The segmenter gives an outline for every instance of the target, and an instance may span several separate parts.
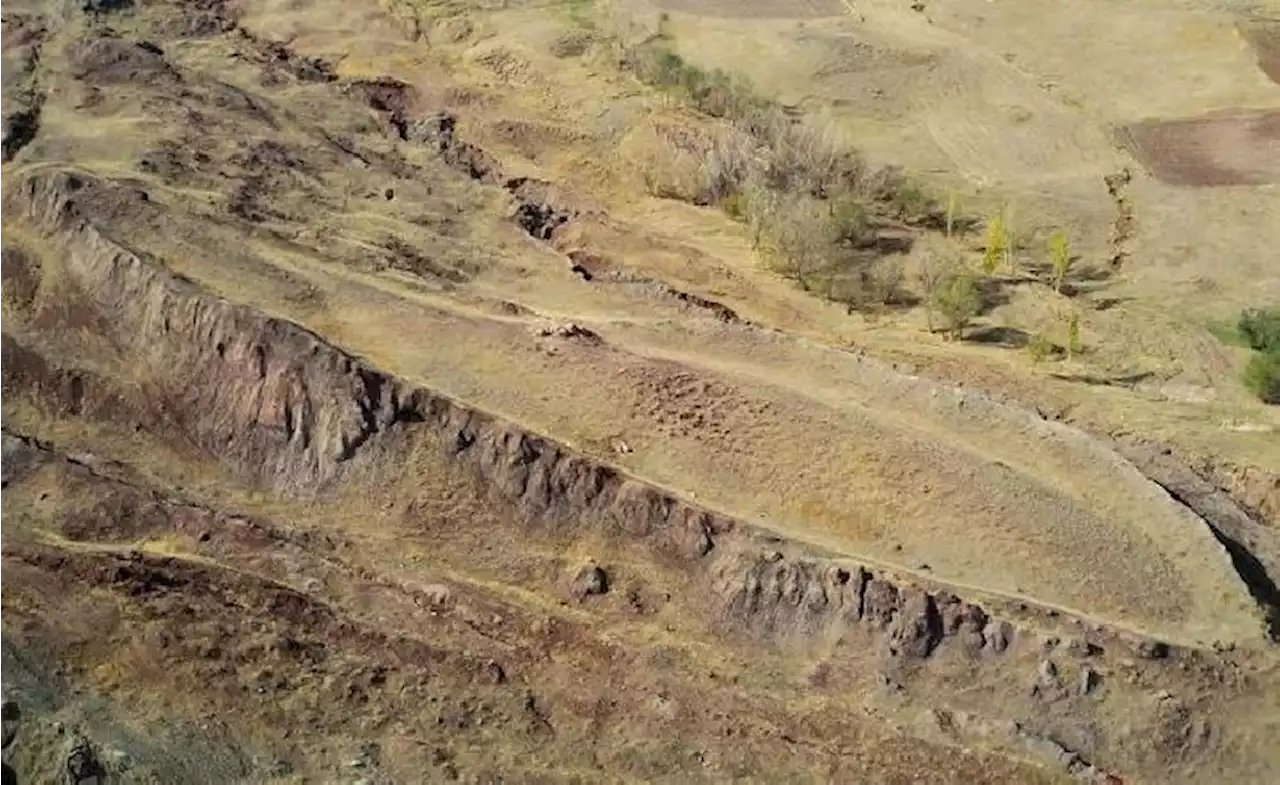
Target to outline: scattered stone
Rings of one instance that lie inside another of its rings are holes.
[[[491,660],[484,667],[484,671],[491,683],[499,685],[505,683],[507,678],[505,671],[501,664],[495,661]]]
[[[609,586],[608,577],[604,569],[592,563],[581,568],[573,580],[571,587],[571,592],[576,599],[581,600],[588,596],[604,595],[608,590]]]
[[[1143,659],[1158,660],[1166,659],[1170,654],[1170,649],[1167,643],[1151,640],[1145,640],[1140,642],[1137,648],[1137,655]]]
[[[1012,627],[1007,621],[990,621],[983,630],[983,637],[988,647],[996,653],[1003,653],[1009,646],[1013,632]]]
[[[133,5],[133,0],[84,0],[82,7],[86,12],[95,12],[99,13],[130,9]]]
[[[1053,739],[1033,732],[1014,721],[1011,725],[1011,735],[1028,751],[1045,762],[1059,767],[1066,773],[1083,782],[1099,782],[1105,774],[1082,758],[1080,754],[1065,747]]]
[[[1058,670],[1055,664],[1049,658],[1041,661],[1038,668],[1038,675],[1041,682],[1047,685],[1057,684],[1058,680]]]
[[[575,323],[570,322],[562,325],[545,325],[538,328],[536,333],[541,337],[552,337],[573,340],[589,344],[602,344],[602,339],[598,334],[591,330]]]
[[[428,607],[437,608],[444,606],[452,599],[452,592],[448,586],[441,584],[430,584],[421,587],[419,596],[425,603]]]
[[[943,629],[942,620],[935,603],[927,592],[917,591],[909,595],[895,619],[889,637],[889,652],[911,659],[924,659],[931,654],[943,638]]]
[[[878,578],[872,578],[865,584],[863,603],[863,617],[872,624],[883,625],[888,624],[895,616],[898,610],[900,600],[898,588],[891,582]]]
[[[885,673],[879,674],[879,681],[882,687],[886,688],[889,692],[896,693],[905,692],[905,686],[897,679]]]
[[[0,713],[0,720],[2,720],[3,736],[3,749],[8,750],[16,735],[21,718],[21,712],[18,704],[14,701],[4,701]]]
[[[830,668],[829,663],[823,662],[813,664],[808,673],[808,682],[810,686],[820,688],[825,687],[829,684]]]
[[[1080,695],[1088,695],[1097,687],[1101,679],[1100,675],[1090,667],[1086,666],[1080,670],[1078,689]]]
[[[1082,639],[1074,638],[1069,641],[1066,646],[1066,652],[1071,656],[1079,658],[1086,658],[1098,656],[1105,652],[1102,647]]]
[[[97,758],[92,746],[87,740],[82,738],[75,743],[66,761],[66,785],[106,785],[106,771]]]

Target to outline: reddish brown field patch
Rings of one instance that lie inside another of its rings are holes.
[[[1180,119],[1143,121],[1120,129],[1119,138],[1153,176],[1172,185],[1200,186],[1258,185],[1280,181],[1280,110],[1242,111]]]

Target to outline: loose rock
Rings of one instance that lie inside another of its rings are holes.
[[[3,749],[8,750],[16,735],[21,717],[21,712],[18,704],[14,701],[4,701],[2,708],[3,738]]]
[[[1083,667],[1080,672],[1078,690],[1080,695],[1088,695],[1095,689],[1100,680],[1100,675],[1095,671],[1088,667]]]
[[[581,600],[588,596],[604,595],[608,590],[609,586],[608,576],[605,571],[597,565],[588,565],[581,568],[573,580],[571,587],[571,592],[576,599]]]
[[[1039,664],[1038,671],[1039,678],[1041,682],[1047,685],[1057,684],[1058,680],[1058,670],[1055,664],[1050,660],[1046,659]]]
[[[1012,627],[1008,622],[998,621],[992,621],[986,625],[983,631],[983,636],[987,646],[996,653],[1002,653],[1008,648],[1012,635]]]

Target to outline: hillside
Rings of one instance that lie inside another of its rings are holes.
[[[4,10],[3,332],[5,761],[20,782],[505,782],[1270,782],[1280,778],[1276,696],[1280,694],[1280,415],[1239,384],[1249,351],[1222,338],[1241,310],[1280,303],[1279,26],[1264,9],[1150,0],[1118,10],[1104,3],[666,3],[160,2],[8,3]],[[975,283],[975,313],[955,330],[934,329],[947,310],[928,288],[936,269]],[[994,215],[1009,224],[1009,254],[984,271]],[[1048,251],[1055,230],[1070,238],[1070,268],[1055,282]]]

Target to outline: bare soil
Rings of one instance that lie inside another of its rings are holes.
[[[1119,131],[1124,143],[1154,176],[1169,184],[1183,186],[1208,186],[1263,185],[1280,180],[1280,110],[1165,121],[1148,121]]]

